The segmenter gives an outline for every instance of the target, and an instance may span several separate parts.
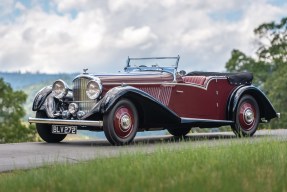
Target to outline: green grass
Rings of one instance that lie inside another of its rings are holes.
[[[158,149],[155,153],[147,154],[122,155],[118,157],[112,158],[98,159],[84,163],[47,166],[43,168],[0,174],[0,191],[106,191],[229,191],[287,191],[287,141],[272,141],[264,140],[261,142],[252,142],[252,139],[247,139],[240,143],[231,141],[224,145],[213,147],[208,146],[200,147],[189,147],[177,150],[166,150]],[[194,143],[190,141],[190,146]]]

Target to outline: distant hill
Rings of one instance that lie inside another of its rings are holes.
[[[39,90],[44,87],[50,85],[56,80],[61,79],[65,81],[68,85],[72,85],[72,82],[73,78],[78,74],[54,74],[32,73],[19,73],[15,72],[15,73],[0,72],[0,78],[3,78],[5,82],[9,83],[14,90],[21,90],[25,92],[26,93],[28,97],[26,103],[24,104],[24,108],[26,112],[26,114],[25,119],[29,116],[34,116],[34,112],[31,110],[34,97]]]
[[[45,83],[43,82],[53,81],[59,79],[70,79],[76,76],[76,74],[54,74],[34,73],[18,73],[16,72],[12,73],[4,72],[0,72],[0,78],[3,78],[5,82],[9,83],[12,87],[13,89],[20,90],[25,88],[26,87],[36,84]]]

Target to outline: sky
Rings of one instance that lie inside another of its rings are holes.
[[[287,0],[281,0],[163,0],[159,1],[149,0],[8,0],[0,0],[0,71],[19,71],[24,72],[63,73],[82,72],[83,68],[88,68],[91,73],[101,73],[123,71],[128,56],[132,57],[181,56],[179,68],[188,71],[225,71],[224,65],[230,57],[232,49],[238,49],[249,55],[254,55],[256,48],[256,38],[253,33],[254,28],[265,22],[278,21],[287,14]]]

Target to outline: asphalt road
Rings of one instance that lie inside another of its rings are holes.
[[[149,137],[136,137],[135,142],[128,146],[111,146],[107,140],[83,141],[66,141],[56,144],[50,144],[42,142],[9,144],[0,144],[0,172],[11,171],[17,169],[28,169],[56,163],[61,163],[65,162],[74,163],[97,158],[101,158],[117,156],[122,154],[143,153],[151,153],[158,149],[171,150],[175,150],[183,148],[204,147],[215,147],[221,145],[225,145],[231,142],[243,142],[247,140],[235,138],[233,133],[226,132],[222,133],[213,133],[189,134],[184,140],[187,142],[180,142],[183,141],[169,135]],[[255,137],[247,138],[250,142],[259,142],[266,138],[271,140],[278,139],[287,141],[287,130],[280,129],[282,130],[275,130],[269,131],[263,130],[256,133]]]

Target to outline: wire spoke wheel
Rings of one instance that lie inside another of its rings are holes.
[[[252,96],[248,95],[244,95],[240,100],[238,104],[235,116],[235,123],[232,127],[232,128],[234,132],[237,136],[252,136],[256,131],[259,123],[259,119],[260,115],[259,107],[256,101]]]
[[[136,108],[132,102],[126,99],[121,99],[123,100],[118,101],[112,109],[106,114],[104,114],[104,132],[109,142],[114,145],[121,145],[128,144],[133,141],[134,138],[138,129],[138,116]]]

